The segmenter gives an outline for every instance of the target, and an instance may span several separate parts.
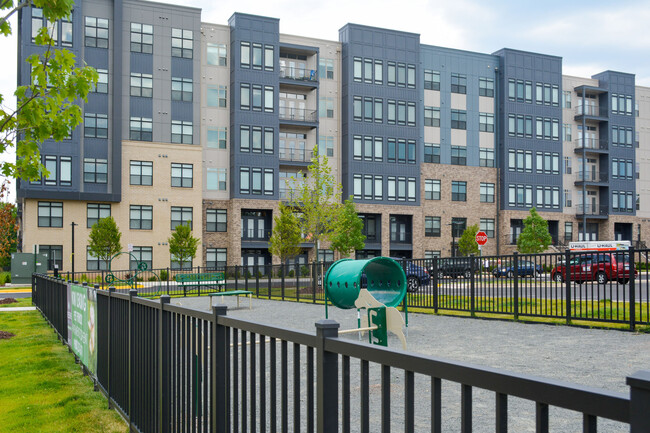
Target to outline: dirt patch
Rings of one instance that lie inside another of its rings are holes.
[[[0,340],[5,339],[9,339],[15,336],[15,334],[8,332],[4,331],[0,331]]]
[[[3,298],[1,299],[0,300],[0,304],[8,304],[17,303],[18,301],[14,298]]]

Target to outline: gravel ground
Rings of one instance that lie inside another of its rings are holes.
[[[628,394],[629,390],[624,379],[640,369],[650,370],[650,335],[611,330],[587,329],[556,325],[527,324],[505,321],[460,318],[420,314],[409,314],[408,351],[448,359],[569,382]],[[326,317],[324,307],[320,305],[253,299],[253,310],[248,310],[248,299],[241,298],[241,308],[237,308],[235,297],[223,297],[229,316],[292,329],[315,332],[314,322]],[[473,392],[474,431],[494,431],[494,393],[475,388]],[[443,381],[443,431],[460,430],[460,393],[458,384]],[[512,398],[509,401],[509,426],[511,431],[535,431],[534,403]],[[416,431],[429,430],[429,380],[416,376]],[[394,370],[391,379],[391,422],[397,431],[403,430],[402,372]],[[581,430],[582,415],[555,408],[550,408],[551,431],[569,432]],[[331,308],[329,318],[338,321],[343,329],[356,328],[356,311]],[[210,309],[210,299],[206,297],[194,298],[173,298],[172,303],[203,310]],[[371,396],[371,406],[377,410],[370,419],[379,418],[379,373],[371,369]],[[629,431],[629,427],[605,420],[599,420],[599,431],[617,432]],[[401,351],[401,345],[396,337],[389,335],[389,347]],[[355,390],[356,361],[352,361],[352,394]],[[358,339],[353,333],[339,338]],[[358,413],[353,405],[352,414]]]

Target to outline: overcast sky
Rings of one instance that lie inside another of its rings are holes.
[[[608,69],[636,74],[636,84],[650,87],[650,4],[649,0],[615,1],[590,0],[586,1],[549,0],[532,2],[527,0],[464,0],[442,1],[412,0],[332,0],[319,2],[288,0],[168,0],[173,3],[202,8],[202,22],[225,24],[234,11],[280,18],[280,33],[334,40],[338,40],[338,31],[346,22],[419,33],[421,43],[486,53],[491,53],[505,47],[554,55],[563,57],[563,74],[588,77]],[[16,84],[16,35],[7,38],[0,36],[0,52],[6,64],[0,68],[0,94],[10,100]]]

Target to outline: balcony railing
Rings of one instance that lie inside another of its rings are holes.
[[[605,107],[603,107],[592,105],[588,105],[584,106],[579,104],[575,109],[575,115],[579,116],[581,115],[601,117],[607,117],[607,111]]]
[[[305,162],[310,162],[313,155],[313,150],[305,149],[298,149],[287,147],[279,147],[279,156],[280,160],[288,161]]]
[[[280,66],[280,78],[284,78],[293,79],[299,81],[303,81],[318,82],[318,75],[317,70],[285,66],[284,67]]]
[[[391,243],[404,244],[411,244],[412,242],[412,233],[410,232],[395,232],[391,231],[390,234],[390,239]]]
[[[279,197],[282,201],[283,200],[295,201],[298,196],[298,192],[294,190],[289,189],[291,188],[281,186],[280,188],[279,186]]]
[[[317,111],[315,110],[298,108],[280,107],[279,114],[279,118],[283,120],[301,121],[308,122],[317,122]]]
[[[268,229],[243,228],[242,228],[242,240],[269,240],[271,236],[272,230]]]
[[[576,176],[575,179],[576,182],[595,182],[599,183],[608,181],[608,173],[600,173],[596,170],[588,170],[586,171],[579,171]]]
[[[583,215],[604,216],[608,216],[608,205],[578,204],[576,206],[576,215]]]
[[[587,148],[585,149],[602,150],[608,150],[608,143],[606,140],[602,140],[594,138],[585,137],[583,143],[583,138],[579,138],[574,140],[575,148],[578,149]]]

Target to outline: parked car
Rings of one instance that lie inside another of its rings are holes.
[[[599,284],[604,284],[611,280],[616,280],[622,284],[628,283],[631,275],[630,268],[634,266],[630,262],[628,253],[623,252],[599,253],[583,254],[573,257],[570,261],[570,279],[580,284],[586,281],[595,281]],[[560,282],[566,281],[567,275],[565,263],[562,262],[557,264],[551,272],[551,277],[553,281]],[[634,270],[634,277],[636,278],[638,271]]]
[[[407,292],[416,292],[421,286],[425,286],[429,284],[430,280],[430,276],[428,271],[423,267],[415,264],[408,260],[396,258],[393,258],[402,266],[405,271],[407,282]]]
[[[440,259],[438,262],[438,278],[442,278],[448,276],[455,278],[462,276],[467,279],[470,279],[472,275],[472,257],[453,257],[451,258]],[[478,262],[476,262],[474,266],[478,266]]]
[[[532,276],[530,277],[540,276],[543,272],[541,266],[531,261],[521,260],[518,267],[518,276]],[[492,272],[495,277],[502,277],[506,276],[510,278],[514,277],[515,271],[515,266],[512,262],[508,262],[508,263],[500,265],[494,268]]]

